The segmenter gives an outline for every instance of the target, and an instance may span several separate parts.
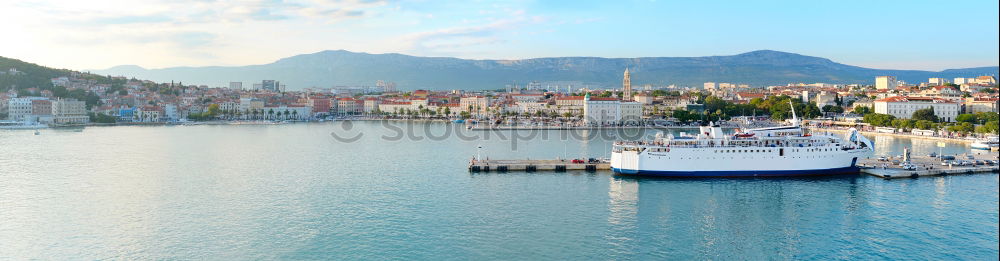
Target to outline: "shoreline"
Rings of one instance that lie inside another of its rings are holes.
[[[887,133],[876,132],[868,131],[863,131],[859,130],[858,132],[862,134],[867,134],[881,136],[888,136],[904,138],[911,138],[943,141],[954,142],[971,143],[975,140],[968,138],[954,138],[934,136],[928,136],[907,134]],[[806,127],[811,131],[841,132],[848,132],[849,130],[840,129],[836,129],[816,127]]]

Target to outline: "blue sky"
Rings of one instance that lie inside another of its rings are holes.
[[[634,57],[728,55],[763,49],[778,50],[828,58],[841,63],[875,68],[932,70],[999,65],[998,1],[560,1],[479,1],[271,0],[225,1],[199,0],[77,1],[31,1],[5,2],[0,10],[0,24],[5,24],[8,40],[0,41],[0,56],[11,57],[50,66],[75,69],[97,69],[129,63],[149,68],[188,66],[264,64],[291,55],[337,49],[375,53],[392,52],[423,56],[446,56],[483,59],[514,59],[561,56]]]

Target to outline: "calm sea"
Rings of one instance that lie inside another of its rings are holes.
[[[169,259],[192,260],[293,259],[377,260],[392,259],[468,260],[607,259],[851,259],[996,260],[998,250],[998,175],[991,174],[888,180],[863,176],[799,179],[661,179],[616,177],[607,172],[469,173],[465,165],[474,154],[497,158],[607,157],[611,134],[633,139],[630,133],[592,131],[498,132],[469,131],[451,124],[425,123],[334,122],[305,124],[222,126],[90,127],[83,129],[48,129],[35,136],[32,131],[0,131],[0,259]],[[935,141],[874,137],[879,155],[899,154],[904,147],[914,148],[914,154],[968,152],[967,144],[952,143],[937,149]]]

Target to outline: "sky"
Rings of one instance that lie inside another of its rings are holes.
[[[147,68],[190,66],[233,66],[269,63],[284,57],[329,50],[485,59],[517,59],[566,56],[632,57],[684,57],[739,54],[745,52],[766,49],[827,58],[841,63],[872,68],[932,70],[1000,65],[998,0],[896,1],[836,1],[830,0],[796,1],[763,0],[759,1],[630,1],[543,1],[521,0],[476,1],[368,0],[254,0],[232,1],[194,0],[68,1],[0,0],[0,56],[18,59],[47,66],[79,70],[102,69],[118,65],[137,65]]]

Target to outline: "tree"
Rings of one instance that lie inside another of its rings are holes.
[[[975,128],[976,133],[989,134],[1000,134],[1000,121],[989,121],[982,125]]]
[[[937,129],[937,124],[933,122],[925,120],[919,120],[914,123],[913,128],[926,130]]]
[[[966,134],[974,131],[975,129],[973,124],[966,122],[960,122],[962,123],[957,123],[948,127],[947,130],[952,132],[956,132]]]
[[[212,117],[214,117],[218,115],[220,110],[218,104],[212,104],[208,106],[207,111],[206,109],[207,116]]]
[[[823,112],[828,113],[843,113],[844,111],[842,107],[834,105],[825,105],[822,109]]]
[[[853,112],[856,114],[862,115],[863,116],[867,114],[872,113],[874,112],[872,108],[871,107],[863,106],[856,106],[858,107],[854,107]]]
[[[933,107],[917,110],[912,114],[911,119],[918,120],[926,120],[934,122],[938,122],[939,120],[937,116],[935,115]]]
[[[863,122],[870,124],[874,126],[879,126],[883,127],[892,125],[892,121],[896,119],[894,116],[886,114],[874,113],[870,113],[863,116]]]
[[[977,112],[975,115],[980,124],[985,124],[991,121],[1000,121],[1000,114],[993,112]]]
[[[974,123],[972,124],[978,123],[978,120],[975,114],[960,114],[954,119],[958,122],[965,122]]]

